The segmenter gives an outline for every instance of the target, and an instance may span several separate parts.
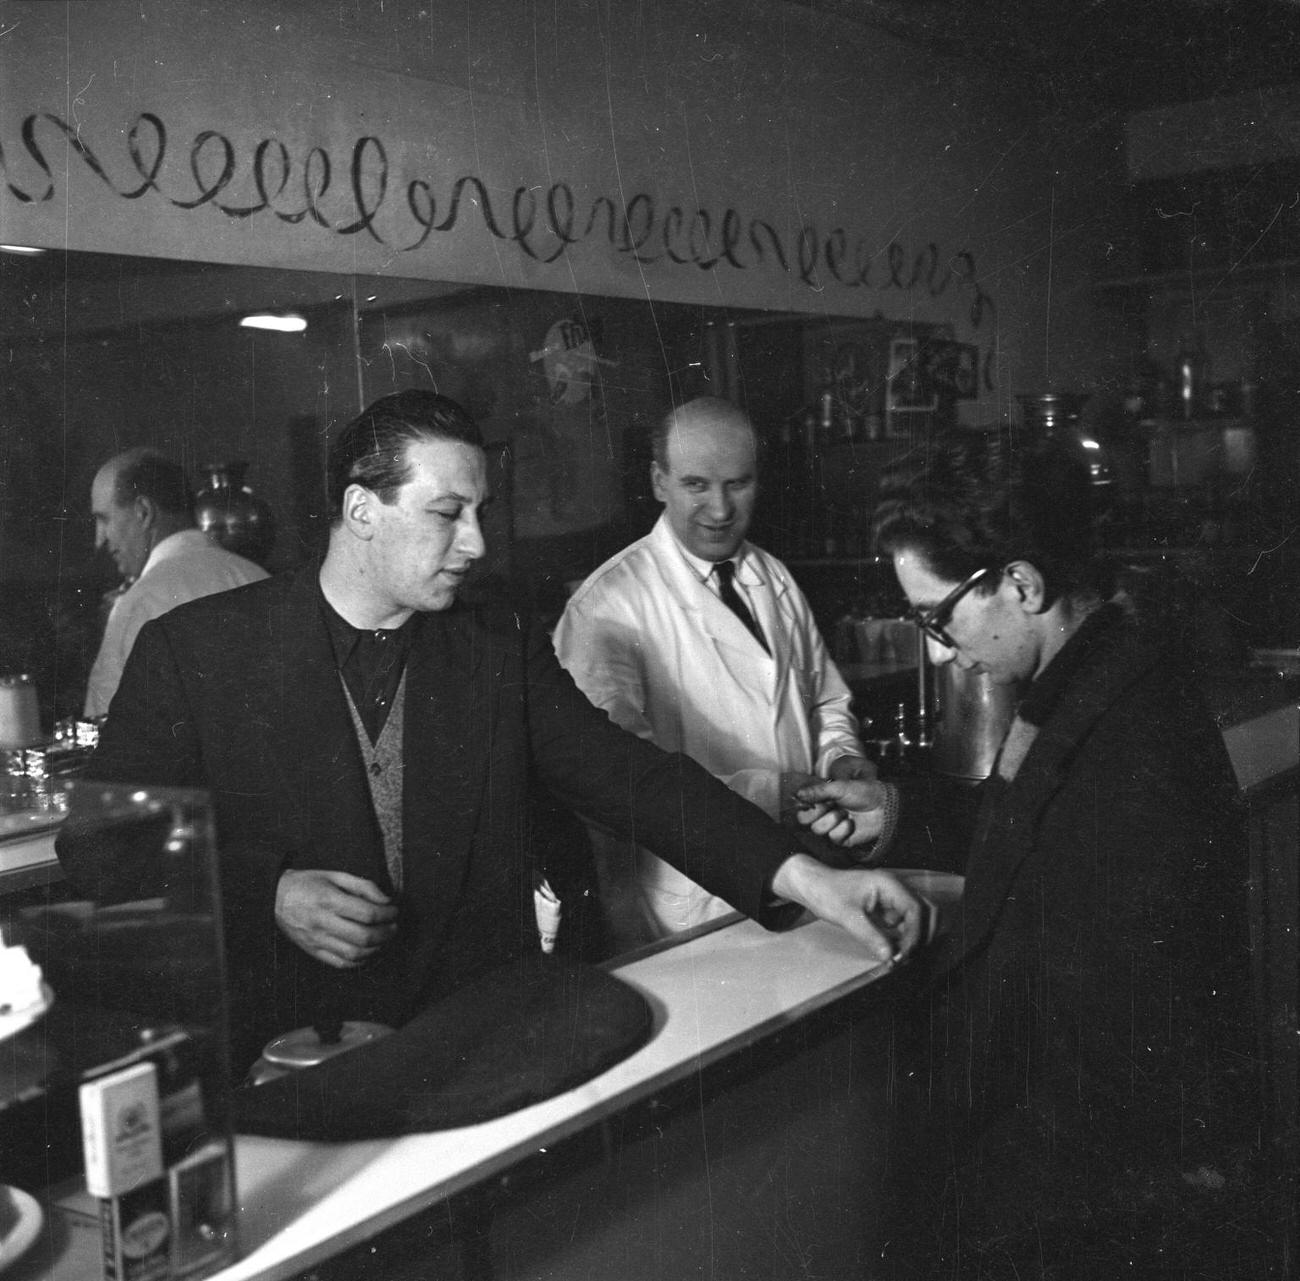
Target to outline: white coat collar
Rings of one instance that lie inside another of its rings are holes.
[[[727,611],[704,610],[702,593],[717,594],[705,581],[712,571],[712,563],[693,557],[683,549],[672,532],[664,514],[645,538],[660,565],[666,582],[681,608],[702,615],[704,630],[716,641],[748,651],[754,644],[752,637],[742,623]],[[746,542],[738,552],[736,579],[747,589],[767,588],[767,592],[753,591],[749,600],[764,631],[785,624],[778,618],[787,586],[783,576],[772,572],[763,553]]]
[[[214,546],[213,540],[206,534],[197,528],[187,528],[167,536],[153,547],[141,571],[140,577],[155,565],[168,559]]]

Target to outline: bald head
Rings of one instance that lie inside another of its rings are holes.
[[[142,446],[114,456],[101,467],[93,480],[90,502],[96,530],[96,547],[106,547],[126,580],[138,577],[153,547],[164,538],[193,524],[193,500],[183,468],[159,452]]]
[[[699,397],[671,411],[660,422],[651,436],[652,458],[663,470],[668,468],[668,451],[670,438],[679,431],[696,439],[702,433],[711,437],[740,432],[747,436],[757,454],[757,437],[748,416],[731,402],[715,397]]]
[[[705,560],[715,562],[732,558],[743,542],[751,522],[757,494],[757,438],[748,417],[734,405],[716,398],[699,398],[680,407],[666,417],[653,441],[652,483],[655,495],[664,506],[666,517],[676,539],[688,552]]]

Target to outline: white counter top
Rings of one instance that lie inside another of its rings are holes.
[[[623,965],[614,971],[645,994],[656,1013],[656,1030],[646,1047],[577,1089],[517,1112],[478,1125],[390,1140],[327,1144],[238,1136],[236,1161],[243,1259],[218,1275],[222,1281],[287,1278],[699,1070],[706,1065],[889,973],[890,965],[872,965],[844,932],[820,922],[809,922],[783,934],[771,934],[739,916],[722,928]],[[80,1194],[62,1201],[70,1240],[56,1270],[25,1272],[21,1263],[6,1281],[91,1281],[99,1275],[99,1230],[88,1198]],[[921,874],[918,884],[936,901],[955,901],[960,878]]]
[[[47,830],[28,837],[12,838],[0,841],[0,893],[8,893],[60,879],[62,874],[54,849],[55,831]]]

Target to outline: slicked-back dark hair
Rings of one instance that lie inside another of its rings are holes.
[[[1050,438],[1033,441],[1007,427],[980,430],[958,430],[943,434],[899,460],[882,479],[882,499],[873,517],[873,541],[878,554],[889,556],[901,549],[915,550],[938,578],[957,583],[981,568],[1000,569],[1016,559],[1031,562],[1043,575],[1049,598],[1108,596],[1111,590],[1109,567],[1095,556],[1093,501],[1087,465],[1072,445]],[[995,581],[976,589],[988,593],[996,588]]]
[[[406,451],[411,443],[428,440],[442,440],[459,442],[483,449],[482,433],[466,410],[454,400],[429,390],[413,389],[385,396],[372,404],[342,429],[330,448],[327,463],[327,502],[331,526],[338,525],[342,518],[343,498],[349,484],[358,483],[377,494],[384,504],[392,502],[401,486],[409,480],[411,470]]]
[[[187,475],[180,465],[159,451],[149,447],[137,447],[118,455],[114,460],[113,498],[117,507],[127,506],[140,497],[148,499],[162,512],[175,517],[193,518],[194,499]]]

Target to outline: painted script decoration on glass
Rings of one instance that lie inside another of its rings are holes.
[[[994,302],[981,283],[971,250],[946,251],[933,242],[910,248],[896,240],[883,247],[840,226],[825,230],[806,220],[795,232],[782,232],[769,220],[729,207],[721,210],[667,203],[642,190],[628,198],[600,194],[581,198],[562,180],[543,186],[520,185],[504,200],[478,175],[464,172],[442,185],[422,175],[403,179],[395,170],[382,137],[359,135],[342,158],[320,144],[295,151],[274,135],[243,146],[218,129],[204,129],[177,146],[159,114],[142,112],[125,132],[125,154],[104,155],[87,141],[84,132],[52,112],[34,112],[22,119],[17,149],[0,139],[0,172],[10,196],[22,203],[53,201],[58,186],[52,146],[66,147],[121,200],[160,198],[182,212],[212,207],[231,219],[273,217],[285,224],[342,236],[364,236],[401,253],[415,253],[437,236],[452,232],[462,218],[478,218],[493,237],[516,244],[520,252],[538,263],[554,262],[583,244],[600,243],[638,262],[704,270],[777,268],[817,291],[828,285],[964,298],[968,322],[977,329],[994,317]]]

